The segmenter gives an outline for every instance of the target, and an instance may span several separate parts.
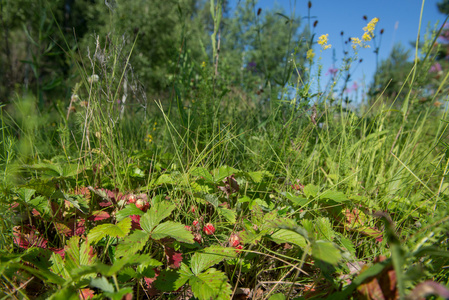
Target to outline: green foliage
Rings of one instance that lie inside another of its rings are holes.
[[[447,269],[448,173],[447,111],[432,105],[420,105],[420,101],[442,101],[437,91],[445,91],[446,79],[429,72],[443,47],[433,48],[435,38],[445,32],[434,30],[422,45],[414,74],[405,48],[395,47],[390,58],[381,63],[370,91],[370,108],[349,106],[350,100],[338,95],[336,84],[316,88],[310,78],[320,79],[322,65],[312,58],[306,59],[306,51],[315,47],[314,27],[302,25],[299,17],[290,17],[281,11],[257,11],[256,2],[242,1],[232,13],[227,1],[185,1],[156,3],[137,1],[71,1],[69,15],[53,0],[38,5],[25,0],[1,6],[6,37],[27,40],[28,49],[14,49],[18,56],[31,55],[24,64],[32,73],[28,95],[18,95],[11,105],[1,107],[0,195],[0,255],[1,297],[8,298],[44,297],[53,299],[155,297],[166,299],[188,294],[198,299],[229,299],[247,287],[254,298],[264,289],[267,299],[285,299],[295,297],[341,299],[356,298],[426,296],[426,290],[444,296],[449,276]],[[62,26],[81,25],[77,45]],[[345,56],[343,84],[349,83],[352,58]],[[56,93],[60,99],[48,110],[44,108]],[[65,96],[60,90],[67,84],[73,90]],[[58,68],[70,64],[66,74],[58,74]],[[1,93],[10,93],[10,87],[2,87]],[[1,63],[8,59],[6,52],[0,58]],[[65,50],[57,53],[56,42]],[[10,70],[0,76],[12,76]]]
[[[88,235],[87,240],[91,243],[95,243],[107,236],[121,238],[123,238],[127,236],[131,228],[131,218],[126,218],[116,224],[107,224],[99,225],[92,229]]]

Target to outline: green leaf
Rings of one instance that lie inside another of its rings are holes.
[[[351,240],[343,236],[343,234],[338,233],[338,237],[343,248],[347,250],[350,253],[355,256],[356,252],[356,251],[353,244]]]
[[[235,211],[228,209],[220,207],[218,207],[218,213],[223,216],[226,220],[232,224],[234,224],[236,221],[236,215]]]
[[[319,187],[316,186],[311,184],[309,184],[304,187],[304,192],[307,198],[315,198],[317,195],[319,191]]]
[[[206,168],[201,167],[197,167],[189,171],[189,172],[192,176],[203,177],[205,181],[209,182],[213,182],[213,178],[212,176]]]
[[[273,295],[267,300],[284,300],[286,299],[284,294],[280,293],[278,293]]]
[[[136,207],[134,203],[127,205],[126,207],[121,210],[117,212],[116,217],[117,221],[120,221],[127,217],[131,216],[132,215],[137,215],[141,216],[144,215],[144,212]]]
[[[118,244],[116,252],[116,257],[129,256],[134,254],[141,250],[142,250],[146,243],[149,238],[150,234],[144,231],[138,230],[137,230],[133,232],[133,233],[126,237]]]
[[[113,285],[104,277],[101,277],[97,278],[93,278],[90,282],[90,286],[97,288],[105,292],[112,293],[115,291]]]
[[[315,229],[318,233],[318,239],[324,239],[330,241],[334,238],[335,234],[335,233],[332,228],[332,226],[329,219],[324,217],[320,217],[315,220]]]
[[[333,243],[326,241],[319,241],[321,240],[312,242],[312,256],[316,259],[328,263],[332,265],[337,265],[341,258],[341,252],[335,247]]]
[[[193,274],[197,275],[204,270],[222,261],[235,258],[237,254],[234,248],[217,246],[212,246],[207,248],[203,249],[203,252],[197,252],[192,256],[191,261],[191,267]]]
[[[162,270],[157,278],[154,283],[155,287],[159,290],[165,292],[169,292],[178,290],[181,287],[188,281],[193,274],[188,267],[188,266],[181,262],[181,267],[179,271],[171,270]]]
[[[346,196],[344,193],[336,191],[333,191],[327,190],[319,196],[319,199],[329,199],[338,202],[342,202],[347,200]]]
[[[271,177],[273,176],[270,172],[266,171],[258,171],[254,172],[250,172],[246,173],[251,179],[254,183],[261,183],[264,178],[267,177]]]
[[[200,300],[220,299],[229,299],[232,292],[230,284],[228,283],[228,279],[224,273],[212,268],[204,272],[190,278],[189,283],[192,289],[193,294]]]
[[[22,201],[27,203],[30,202],[31,199],[34,194],[35,194],[36,190],[32,189],[24,188],[20,188],[19,190],[18,188],[17,194]]]
[[[113,224],[104,224],[97,226],[90,231],[88,235],[88,239],[89,243],[95,243],[103,238],[108,235],[112,237],[123,238],[128,235],[131,228],[131,218],[126,218],[121,221],[115,225]]]
[[[284,229],[280,229],[276,231],[269,237],[273,240],[273,241],[279,244],[284,243],[288,243],[296,245],[303,249],[307,246],[307,242],[305,238],[303,236],[296,232],[291,230]]]
[[[80,173],[83,172],[84,169],[79,167],[79,165],[77,164],[63,164],[61,175],[63,177],[71,177],[75,176]]]
[[[223,180],[227,177],[240,171],[238,170],[228,166],[222,166],[212,171],[214,182],[217,183]]]
[[[159,224],[162,220],[168,217],[175,208],[176,206],[166,201],[162,201],[157,203],[150,208],[142,217],[140,221],[140,226],[141,224],[142,229],[149,233],[151,233],[155,226]]]
[[[309,239],[308,234],[308,232],[302,227],[298,225],[297,225],[295,221],[290,219],[276,219],[278,220],[274,220],[267,223],[267,227],[276,229],[278,229],[276,228],[289,230],[297,233],[304,237],[307,241]]]
[[[189,243],[194,243],[193,236],[191,232],[185,229],[185,225],[176,222],[168,221],[158,225],[151,234],[151,238],[158,240],[166,237],[170,237],[180,242]]]
[[[52,261],[52,265],[50,268],[51,271],[55,274],[67,280],[70,279],[70,275],[66,269],[62,258],[59,254],[53,253],[52,254],[50,260],[51,263]]]
[[[112,299],[113,300],[120,300],[125,298],[124,296],[127,294],[133,294],[133,292],[132,288],[128,287],[129,288],[123,288],[116,292],[104,292],[104,296],[105,296]]]
[[[306,198],[302,196],[296,196],[289,192],[281,192],[280,194],[284,196],[288,199],[292,201],[292,202],[295,207],[299,206],[303,206],[308,204],[309,202],[310,201]]]
[[[83,266],[93,265],[96,261],[96,257],[91,246],[90,248],[86,242],[80,243],[80,239],[78,236],[74,236],[67,242],[67,246],[65,248],[65,266],[66,270],[70,273],[74,270],[76,270]]]
[[[29,203],[32,207],[36,209],[39,213],[44,214],[46,214],[50,212],[50,208],[49,203],[47,198],[42,196],[38,196],[30,200]]]
[[[89,212],[89,207],[86,202],[81,200],[83,198],[74,196],[73,198],[68,196],[68,195],[61,190],[57,190],[52,194],[51,199],[63,199],[69,202],[77,209],[86,214],[87,213]]]
[[[156,181],[154,184],[155,185],[164,185],[168,184],[171,185],[175,185],[176,183],[176,182],[172,177],[170,174],[162,174]]]
[[[52,300],[78,300],[80,299],[79,292],[72,286],[68,286],[66,287],[61,289],[56,292],[50,297],[47,299]]]

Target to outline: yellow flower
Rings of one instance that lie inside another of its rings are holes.
[[[355,51],[358,45],[359,46],[361,47],[362,45],[361,40],[359,38],[353,37],[352,39],[351,37],[352,47]]]
[[[204,68],[206,67],[206,63],[207,62],[203,61],[201,67]]]
[[[309,49],[307,52],[306,59],[311,60],[314,58],[315,54],[313,51],[313,49]]]
[[[374,30],[376,25],[379,20],[378,18],[373,18],[367,25],[367,26],[363,28],[364,31],[369,33],[370,35],[373,34]]]
[[[372,37],[368,32],[365,32],[362,37],[363,40],[365,41],[369,41],[373,38]]]
[[[328,43],[328,34],[324,34],[320,36],[318,40],[318,44],[321,45],[324,50],[329,49],[327,48],[331,48],[331,45],[326,43]]]

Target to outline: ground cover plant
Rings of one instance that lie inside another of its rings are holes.
[[[1,62],[10,67],[3,77],[8,80],[0,91],[7,101],[1,103],[0,297],[8,299],[448,299],[449,233],[448,134],[446,42],[442,41],[449,31],[443,24],[429,29],[424,41],[417,41],[413,63],[398,46],[391,54],[392,58],[381,62],[364,101],[354,104],[350,76],[362,59],[358,52],[370,46],[376,51],[383,33],[378,17],[363,17],[367,22],[359,37],[343,37],[341,67],[329,69],[329,82],[324,82],[321,58],[333,46],[331,36],[317,31],[317,21],[311,17],[314,3],[308,2],[306,24],[282,12],[264,12],[252,1],[244,1],[232,15],[227,1],[180,1],[161,5],[157,14],[152,4],[112,2],[78,2],[64,11],[56,0],[36,3],[35,16],[19,8],[30,1],[2,5],[1,16],[5,32]],[[30,57],[14,70],[13,57],[22,51]],[[153,17],[146,23],[137,17],[146,12]],[[80,29],[79,36],[66,32],[70,26]],[[16,42],[24,40],[29,48],[21,49]],[[155,39],[151,45],[145,34]],[[57,74],[60,67],[66,74]]]

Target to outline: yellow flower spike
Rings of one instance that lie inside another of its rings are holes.
[[[311,60],[314,58],[315,54],[313,51],[313,49],[309,49],[307,52],[306,59]]]
[[[328,34],[324,34],[320,36],[318,40],[318,44],[321,45],[324,50],[331,48],[331,45],[326,43],[328,43]]]
[[[362,37],[363,40],[366,41],[370,41],[372,39],[371,35],[367,32],[365,32]]]
[[[379,20],[378,18],[373,18],[367,25],[367,26],[363,28],[364,31],[370,33],[368,34],[372,34],[374,30],[376,25]]]
[[[355,51],[358,45],[359,46],[361,47],[362,45],[361,40],[359,38],[353,37],[352,39],[351,37],[352,47]]]

